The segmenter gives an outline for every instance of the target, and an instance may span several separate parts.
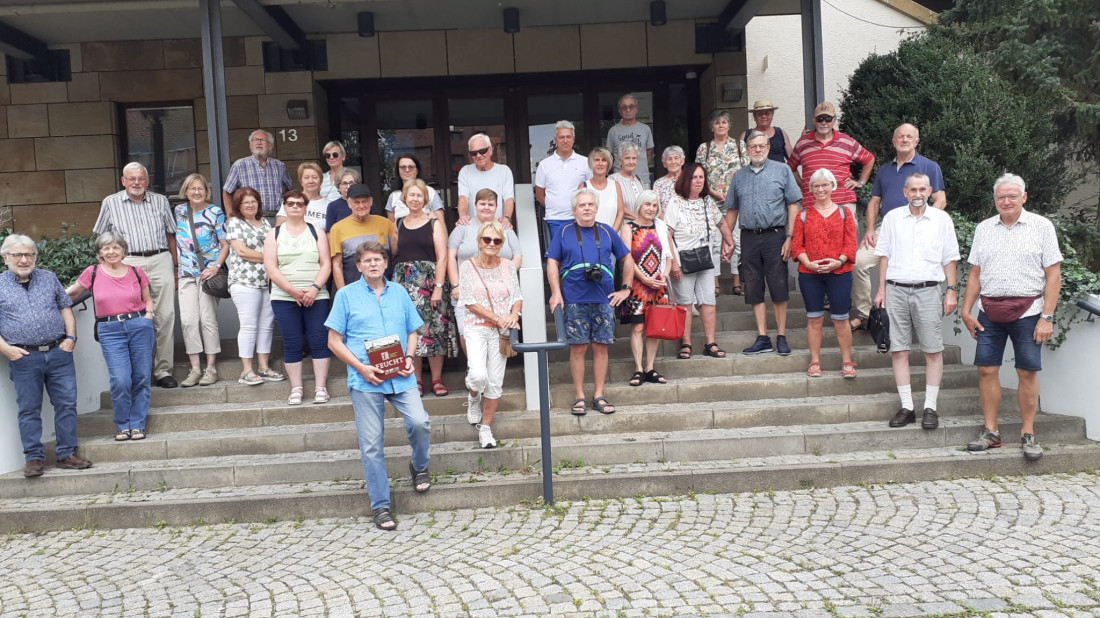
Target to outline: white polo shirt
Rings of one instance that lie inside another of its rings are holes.
[[[534,183],[536,187],[544,188],[546,195],[545,220],[572,220],[573,216],[571,199],[574,191],[583,183],[592,177],[587,158],[574,151],[569,158],[562,158],[556,151],[538,163]]]
[[[913,216],[908,206],[891,210],[884,218],[875,249],[875,255],[888,257],[886,280],[903,283],[917,283],[931,281],[941,282],[945,280],[944,266],[960,258],[959,248],[952,219],[947,213],[928,205],[920,217]]]

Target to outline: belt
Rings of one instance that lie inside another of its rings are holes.
[[[138,251],[132,251],[127,254],[131,256],[150,257],[168,251],[168,249],[156,249],[156,250],[140,252]]]
[[[15,347],[30,351],[46,352],[58,347],[67,337],[63,337],[53,342],[39,345],[10,344]]]
[[[143,316],[142,312],[132,312],[130,313],[122,314],[98,317],[96,318],[96,322],[111,322],[116,321],[120,322],[137,318]]]
[[[750,229],[742,228],[742,233],[746,232],[754,234],[760,234],[778,232],[785,231],[787,226],[778,226],[767,228],[754,229]]]
[[[891,280],[887,280],[887,284],[898,287],[915,289],[919,289],[939,286],[940,282],[934,281],[929,281],[914,283],[904,283]]]

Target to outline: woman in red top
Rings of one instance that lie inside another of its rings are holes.
[[[842,358],[842,377],[856,378],[856,365],[851,359],[852,331],[848,321],[852,280],[852,264],[857,248],[857,234],[854,220],[843,207],[839,207],[831,200],[832,192],[838,187],[834,176],[828,169],[820,169],[811,176],[810,188],[815,200],[814,206],[805,209],[795,218],[791,251],[799,263],[799,287],[803,296],[808,317],[807,335],[811,361],[807,372],[810,377],[822,376],[820,360],[826,295],[830,303],[830,310]]]

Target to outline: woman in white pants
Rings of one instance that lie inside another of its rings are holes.
[[[232,249],[228,259],[230,292],[237,310],[239,319],[238,350],[242,365],[242,372],[238,382],[247,385],[259,385],[266,381],[282,381],[286,377],[270,368],[269,362],[273,333],[274,315],[271,308],[269,282],[263,263],[263,247],[270,225],[262,216],[261,198],[256,190],[246,187],[236,190],[229,205],[229,220],[227,226],[227,238]],[[258,369],[253,369],[253,355],[258,360]]]
[[[466,383],[468,391],[467,420],[478,428],[480,447],[491,448],[497,446],[490,427],[501,395],[507,359],[500,351],[500,336],[510,336],[510,330],[519,327],[523,299],[519,287],[518,270],[512,261],[500,258],[499,254],[505,238],[504,229],[495,219],[479,225],[477,237],[479,253],[459,267],[460,285],[459,304],[467,309],[464,326],[468,364]]]

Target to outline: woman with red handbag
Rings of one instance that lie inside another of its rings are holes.
[[[657,217],[660,207],[659,197],[654,190],[646,190],[640,193],[633,207],[636,217],[625,222],[619,232],[623,241],[630,248],[634,263],[634,275],[630,297],[622,304],[620,321],[624,324],[632,324],[631,339],[631,349],[636,369],[629,381],[630,386],[639,386],[644,382],[664,384],[668,381],[653,368],[659,339],[645,337],[646,323],[655,305],[669,308],[660,310],[679,316],[681,330],[685,312],[675,313],[678,308],[670,305],[667,293],[668,274],[672,263],[670,234],[666,224]],[[645,369],[643,373],[643,341],[645,350]]]

